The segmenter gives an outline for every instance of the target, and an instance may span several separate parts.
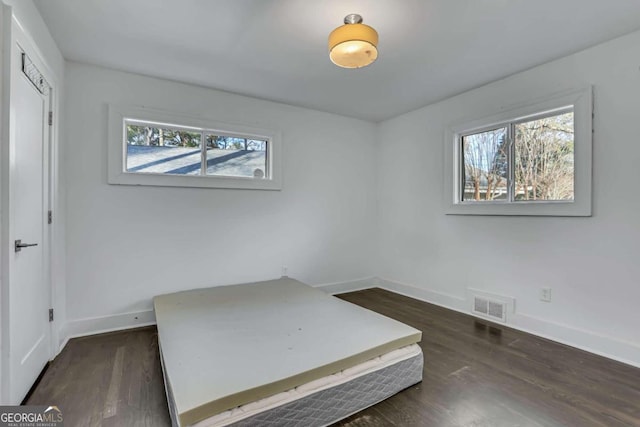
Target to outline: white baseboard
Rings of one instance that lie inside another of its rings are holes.
[[[613,337],[605,336],[597,333],[531,316],[524,314],[516,314],[513,318],[513,323],[506,325],[513,328],[554,341],[574,347],[578,348],[582,350],[640,368],[640,345]]]
[[[376,286],[375,282],[376,278],[371,277],[361,279],[344,282],[339,282],[327,284],[314,285],[314,287],[322,290],[329,294],[334,295],[349,292],[372,288]]]
[[[467,306],[465,300],[456,296],[427,289],[415,287],[415,286],[382,278],[375,278],[374,282],[376,286],[386,290],[406,296],[450,309],[468,314]]]
[[[64,337],[59,350],[60,352],[69,340],[69,339],[91,335],[133,328],[152,325],[156,324],[153,310],[147,310],[145,311],[125,313],[88,318],[71,320],[66,323],[60,332],[60,336]]]
[[[505,326],[570,346],[633,366],[640,367],[640,345],[571,326],[550,321],[521,313],[514,313],[509,316]],[[385,279],[376,278],[373,282],[378,287],[416,299],[437,305],[470,315],[468,303],[462,298]]]

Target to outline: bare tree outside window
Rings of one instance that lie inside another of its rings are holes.
[[[473,201],[506,199],[508,195],[507,191],[508,171],[508,160],[507,127],[497,129],[465,136],[462,139],[464,162],[464,185],[463,200],[473,200]]]
[[[165,129],[165,128],[138,125],[131,124],[127,124],[127,145],[148,146],[158,147],[161,146],[191,148],[200,147],[200,132],[194,132],[182,130]]]
[[[509,201],[513,202],[536,201],[574,201],[574,112],[564,112],[526,121],[516,121],[495,129],[475,133],[462,136],[460,140],[463,158],[462,179],[463,188],[461,201]],[[513,141],[510,147],[510,137]]]
[[[574,116],[571,112],[521,123],[515,124],[515,201],[558,200],[574,200]]]

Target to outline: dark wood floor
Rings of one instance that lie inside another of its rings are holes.
[[[423,382],[337,424],[344,427],[377,426],[468,426],[478,427],[527,426],[607,426],[640,426],[640,370],[632,367],[511,329],[480,322],[469,316],[378,289],[371,289],[340,295],[343,299],[379,312],[422,330],[425,365]],[[29,399],[28,404],[57,405],[62,408],[67,426],[166,426],[170,424],[162,380],[155,327],[151,327],[71,340],[61,354],[54,360]]]

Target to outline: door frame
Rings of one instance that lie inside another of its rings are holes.
[[[44,190],[47,201],[46,209],[53,210],[55,215],[59,207],[58,130],[60,103],[58,93],[60,89],[60,82],[35,42],[26,29],[14,15],[11,7],[0,3],[2,10],[2,71],[0,107],[1,116],[0,129],[0,326],[0,402],[4,404],[20,404],[10,401],[12,387],[10,371],[11,362],[10,355],[11,330],[9,304],[12,287],[10,265],[10,259],[13,247],[12,213],[13,205],[11,164],[15,147],[10,126],[12,101],[11,92],[14,47],[17,43],[27,54],[51,86],[49,97],[49,110],[54,112],[54,119],[51,126],[47,126],[49,134],[48,146],[43,153],[48,164],[48,168]],[[43,240],[43,250],[45,274],[49,289],[49,306],[61,315],[62,310],[56,310],[60,296],[56,291],[61,282],[57,277],[60,273],[59,268],[54,267],[56,260],[54,254],[59,246],[60,232],[55,216],[51,225],[45,225]],[[59,330],[60,318],[49,323],[49,360],[53,359],[60,349]]]

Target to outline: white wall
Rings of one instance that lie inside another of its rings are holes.
[[[379,207],[377,275],[391,281],[390,286],[434,302],[467,311],[465,288],[472,287],[516,298],[517,315],[511,317],[511,325],[640,365],[640,248],[640,200],[635,189],[639,182],[640,150],[637,125],[640,115],[640,60],[637,54],[640,32],[624,37],[381,123],[379,129],[377,159]],[[448,125],[482,117],[521,99],[534,99],[542,93],[588,83],[594,84],[595,109],[593,155],[593,218],[446,216],[443,204],[443,136]],[[552,288],[552,303],[539,302],[539,289],[544,286]]]
[[[367,122],[174,82],[125,73],[71,62],[67,63],[66,110],[68,136],[65,149],[68,192],[67,275],[67,316],[70,321],[65,334],[75,334],[150,321],[151,298],[155,295],[173,291],[280,277],[283,264],[289,268],[289,275],[313,285],[361,279],[370,274],[374,244],[372,233],[375,219],[374,152],[375,125]],[[107,103],[145,106],[193,116],[280,130],[283,136],[283,191],[229,190],[107,185]],[[110,317],[89,320],[98,316]]]

